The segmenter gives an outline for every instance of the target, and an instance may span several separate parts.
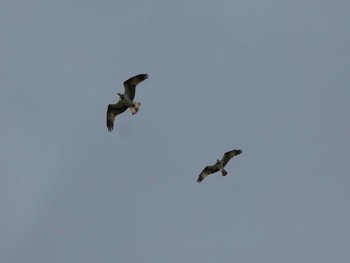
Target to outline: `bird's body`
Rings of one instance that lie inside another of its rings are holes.
[[[214,173],[221,171],[223,177],[227,175],[227,172],[224,167],[225,167],[229,160],[235,156],[241,154],[242,150],[231,150],[233,151],[229,151],[224,154],[221,160],[217,160],[215,164],[210,166],[206,166],[200,174],[197,180],[198,183],[202,182],[206,176],[207,176]]]
[[[119,98],[121,102],[123,102],[124,105],[128,107],[135,107],[135,104],[134,103],[127,95],[118,93]]]
[[[118,93],[119,99],[119,101],[115,104],[109,104],[107,110],[107,125],[108,131],[112,131],[114,126],[115,117],[120,114],[122,113],[129,108],[131,111],[133,115],[137,113],[139,108],[141,104],[140,102],[134,102],[135,92],[136,86],[141,82],[148,78],[148,74],[140,74],[130,78],[130,79],[124,82],[124,86],[125,90],[124,94],[122,94]]]

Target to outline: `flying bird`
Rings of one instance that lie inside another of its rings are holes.
[[[233,151],[229,151],[224,154],[221,160],[217,160],[215,164],[210,166],[206,166],[200,174],[197,180],[198,183],[202,182],[204,179],[206,177],[211,174],[221,171],[223,177],[227,175],[227,171],[224,168],[231,158],[238,155],[242,153],[242,150],[231,150]]]
[[[115,104],[109,104],[107,110],[107,125],[108,131],[112,131],[114,126],[114,123],[116,116],[122,113],[129,108],[131,111],[133,115],[137,113],[141,104],[140,102],[134,102],[135,92],[136,86],[141,82],[147,79],[148,78],[148,74],[140,74],[130,78],[123,83],[125,91],[124,94],[116,93],[119,97],[119,101]]]

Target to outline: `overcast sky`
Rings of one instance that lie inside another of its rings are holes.
[[[67,0],[1,0],[0,8],[0,262],[5,263],[37,263],[148,262],[153,263],[176,262],[253,262],[266,263],[323,262],[348,263],[350,259],[350,164],[349,159],[350,135],[350,2],[343,0],[265,0],[168,1],[104,0],[99,1]],[[106,108],[109,103],[115,103],[126,79],[140,73],[149,73],[149,79],[138,85],[135,100],[143,103],[135,116],[128,111],[117,118],[114,132],[108,133],[106,126]],[[243,153],[228,163],[226,178],[218,174],[208,177],[199,185],[196,180],[201,170],[231,149],[242,149]]]

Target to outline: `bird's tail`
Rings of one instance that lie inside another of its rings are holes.
[[[227,171],[223,169],[221,172],[222,174],[222,176],[226,176],[227,175]]]
[[[130,107],[130,109],[133,115],[137,113],[141,104],[140,102],[135,102],[134,104],[135,106],[134,107]]]

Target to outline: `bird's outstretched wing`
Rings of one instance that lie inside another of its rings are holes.
[[[212,174],[220,170],[218,166],[219,165],[213,165],[211,166],[206,166],[200,174],[197,180],[198,184],[199,183],[204,180],[204,178],[211,174]]]
[[[124,105],[121,101],[117,101],[119,102],[115,104],[109,104],[107,109],[107,113],[106,120],[108,131],[112,131],[114,126],[115,117],[120,114],[124,112],[128,107]]]
[[[229,161],[229,160],[235,156],[239,155],[240,153],[241,155],[242,150],[231,150],[233,151],[229,151],[224,154],[221,161],[223,166],[225,166]]]
[[[138,84],[143,81],[147,79],[148,78],[148,74],[140,74],[130,78],[124,82],[124,86],[126,95],[132,100],[134,100],[135,94],[135,89]]]

